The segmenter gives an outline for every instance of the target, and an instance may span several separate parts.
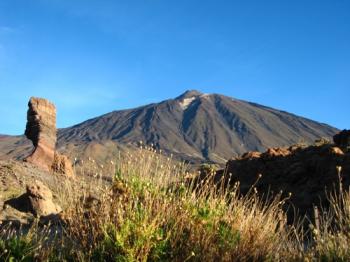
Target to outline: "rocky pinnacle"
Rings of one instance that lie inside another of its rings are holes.
[[[56,109],[54,104],[45,99],[32,97],[28,104],[29,108],[27,114],[27,121],[25,133],[26,137],[32,141],[35,148],[31,155],[25,160],[36,165],[41,168],[49,171],[54,160],[56,142],[57,138],[56,119]]]

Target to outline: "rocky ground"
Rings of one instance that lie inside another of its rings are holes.
[[[38,210],[47,210],[51,204],[50,202],[45,202],[47,200],[52,201],[53,204],[58,206],[64,210],[77,199],[84,196],[84,194],[93,194],[105,185],[110,184],[111,176],[93,176],[91,172],[92,166],[84,171],[80,169],[77,175],[73,178],[68,178],[61,174],[44,171],[32,164],[23,161],[11,160],[0,161],[0,179],[1,183],[0,190],[0,224],[6,224],[10,223],[16,226],[20,225],[27,225],[31,223],[37,215],[39,218]],[[45,200],[43,206],[35,207],[31,210],[31,204],[23,203],[23,198],[28,192],[28,188],[32,188],[29,194],[36,194],[39,199]],[[33,192],[33,187],[36,187],[39,183],[41,192]],[[51,214],[58,214],[61,209],[58,209]],[[40,195],[42,191],[44,195]],[[93,169],[98,170],[97,167]],[[50,192],[46,193],[48,189]],[[16,204],[19,203],[20,207]],[[49,215],[50,213],[43,215]]]
[[[11,161],[0,161],[0,178],[1,182],[0,193],[0,221],[11,221],[15,222],[28,223],[29,220],[33,219],[33,215],[29,213],[23,213],[9,206],[5,209],[4,201],[17,197],[26,192],[26,185],[32,184],[37,180],[42,181],[46,184],[51,185],[55,184],[54,178],[56,177],[50,175],[46,172],[41,170],[35,166],[29,163],[18,161],[13,160]]]
[[[105,161],[103,166],[90,157],[84,160],[75,158],[72,164],[68,156],[60,154],[56,147],[57,138],[56,119],[56,109],[54,104],[45,99],[32,97],[28,104],[27,121],[25,135],[28,139],[21,137],[12,137],[0,136],[0,143],[2,147],[10,150],[0,156],[0,177],[1,181],[0,194],[0,224],[6,224],[10,223],[15,225],[28,224],[36,217],[52,219],[86,193],[92,194],[111,181],[111,177],[114,173],[114,161]],[[91,146],[91,152],[98,152],[99,146]],[[69,152],[73,154],[77,151],[70,148]]]

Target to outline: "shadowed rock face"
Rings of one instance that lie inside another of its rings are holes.
[[[350,145],[350,130],[344,130],[334,136],[333,139],[335,144],[342,147],[349,147]]]
[[[25,160],[36,165],[41,168],[49,171],[54,160],[56,142],[57,138],[56,121],[56,108],[52,103],[45,99],[32,97],[28,104],[29,108],[27,114],[27,123],[25,133],[26,137],[32,141],[35,148],[33,152],[30,156]]]
[[[303,216],[305,214],[312,215],[313,205],[322,206],[326,207],[328,203],[325,189],[331,190],[339,188],[339,175],[341,176],[342,184],[346,189],[350,184],[350,151],[345,147],[340,147],[336,144],[332,144],[328,143],[311,146],[299,145],[281,148],[270,148],[265,153],[253,152],[249,152],[228,161],[226,165],[226,169],[218,172],[215,178],[219,182],[225,172],[225,178],[233,184],[239,180],[242,194],[247,192],[254,184],[260,194],[265,195],[269,192],[273,191],[276,195],[281,189],[287,197],[289,191],[292,195],[290,201],[298,210]],[[336,135],[334,140],[336,141],[338,136],[346,138],[345,133],[340,133],[341,135]],[[293,215],[292,207],[289,214]],[[259,180],[259,174],[263,175]]]

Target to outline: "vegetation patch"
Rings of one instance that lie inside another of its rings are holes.
[[[350,235],[350,194],[342,190],[339,194],[329,194],[331,209],[326,215],[322,211],[311,224],[312,239],[308,239],[299,224],[288,225],[285,213],[282,208],[285,201],[281,195],[262,201],[254,189],[244,196],[239,193],[239,186],[228,189],[215,186],[209,182],[200,185],[192,180],[184,165],[175,163],[171,160],[160,156],[154,151],[140,150],[136,155],[128,154],[118,160],[112,185],[96,184],[94,192],[98,191],[97,200],[86,208],[89,192],[80,192],[74,201],[71,197],[69,206],[63,214],[61,223],[48,225],[44,231],[40,226],[34,226],[25,234],[10,233],[9,228],[1,230],[0,251],[0,261],[33,261],[37,260],[52,261],[301,261],[346,261],[350,259],[349,245]],[[69,191],[68,184],[65,189]]]

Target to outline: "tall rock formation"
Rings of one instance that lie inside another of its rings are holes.
[[[54,104],[45,99],[32,97],[28,104],[29,108],[27,114],[27,123],[25,133],[26,137],[32,141],[35,148],[33,152],[30,156],[26,158],[26,161],[32,163],[45,170],[49,171],[54,160],[55,153],[55,149],[57,137],[56,122],[56,109]]]
[[[61,155],[55,151],[57,138],[56,119],[56,109],[54,104],[45,99],[32,97],[28,104],[29,108],[27,114],[27,123],[25,133],[26,137],[32,141],[35,148],[31,155],[24,160],[33,164],[46,171],[51,171],[72,177],[74,174],[70,160],[65,156]]]

